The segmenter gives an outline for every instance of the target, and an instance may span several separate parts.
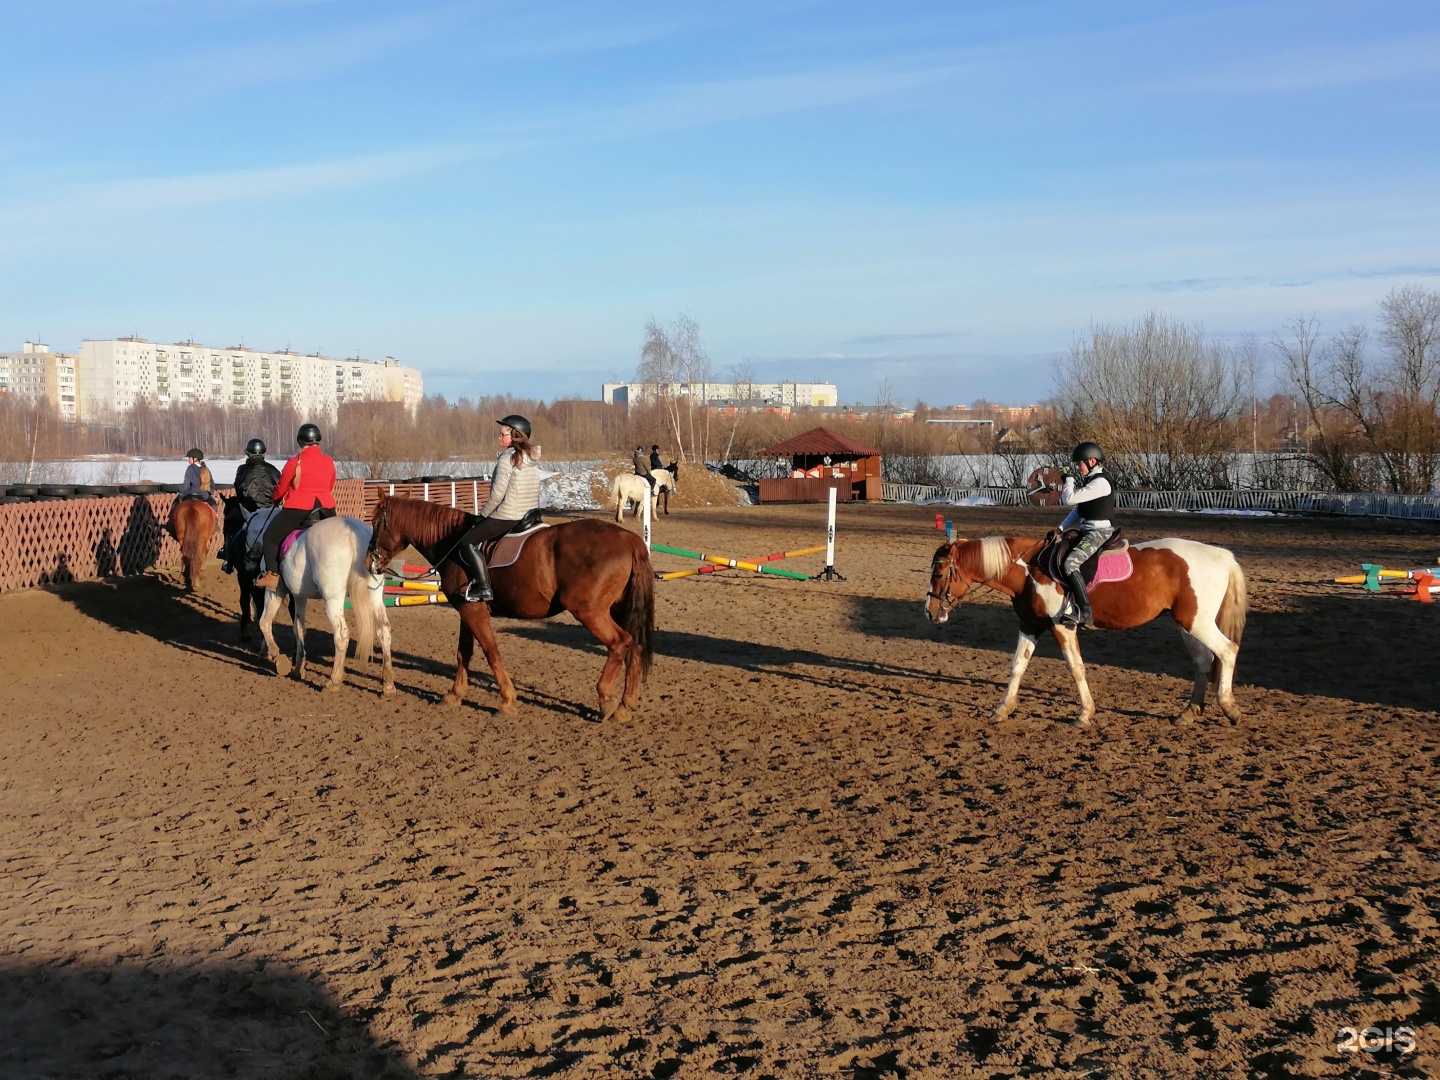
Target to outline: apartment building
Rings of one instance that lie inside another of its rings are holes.
[[[30,400],[45,400],[55,407],[62,420],[72,422],[77,419],[77,377],[76,356],[51,352],[48,345],[25,341],[21,353],[0,353],[0,393],[12,393]]]
[[[678,396],[696,398],[706,403],[720,407],[762,410],[767,408],[832,407],[838,403],[838,387],[833,383],[775,382],[708,382],[663,384],[650,382],[603,383],[602,400],[607,403],[624,404],[652,401],[662,396]]]
[[[83,341],[78,351],[78,419],[95,420],[129,410],[142,400],[163,409],[176,405],[209,405],[225,408],[255,408],[274,403],[287,405],[309,418],[332,420],[340,403],[371,400],[402,402],[412,413],[424,395],[422,374],[389,358],[379,362],[358,359],[337,360],[318,354],[301,354],[286,350],[266,353],[241,346],[219,349],[191,342],[167,344],[129,337]]]

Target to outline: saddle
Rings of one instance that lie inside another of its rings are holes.
[[[1117,527],[1115,532],[1080,568],[1088,590],[1099,584],[1111,581],[1122,581],[1130,577],[1133,569],[1128,540],[1122,534],[1122,529]],[[1064,584],[1063,569],[1064,559],[1083,535],[1083,530],[1073,528],[1064,531],[1052,530],[1046,536],[1045,544],[1032,562],[1034,566],[1055,581]]]
[[[482,553],[487,565],[492,569],[510,566],[517,561],[526,542],[537,532],[549,527],[542,519],[542,511],[538,508],[526,513],[510,531],[482,544]]]

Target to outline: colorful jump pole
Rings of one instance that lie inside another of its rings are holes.
[[[775,575],[800,580],[810,580],[809,576],[802,573],[762,565],[752,562],[734,559],[676,548],[660,544],[654,544],[652,550],[709,563],[717,566],[749,570],[758,573]],[[667,579],[665,575],[660,575],[662,581]]]
[[[834,569],[834,553],[836,529],[836,507],[837,491],[836,487],[832,486],[828,490],[828,502],[825,565],[821,572],[813,576],[810,580],[822,580],[827,581],[846,579]]]
[[[746,563],[761,563],[814,554],[824,551],[826,547],[822,545],[814,547],[750,558],[742,561]],[[710,564],[694,569],[658,574],[658,580],[675,580],[683,577],[720,572],[731,567],[728,562],[724,565]]]

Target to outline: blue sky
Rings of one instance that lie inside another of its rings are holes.
[[[1154,308],[1200,324],[1213,335],[1269,334],[1295,315],[1314,314],[1330,329],[1373,317],[1375,301],[1401,282],[1440,287],[1440,9],[1434,2],[1326,3],[1007,2],[1003,3],[355,3],[291,0],[5,0],[0,9],[7,73],[0,88],[0,349],[40,334],[58,348],[119,334],[401,359],[424,370],[429,391],[598,397],[600,381],[633,375],[646,320],[697,319],[718,375],[747,360],[760,376],[835,380],[845,401],[871,401],[883,379],[904,402],[1032,401],[1049,394],[1051,360],[1095,322],[1127,322]]]

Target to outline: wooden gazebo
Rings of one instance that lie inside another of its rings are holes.
[[[838,500],[862,499],[879,501],[881,497],[881,451],[823,427],[817,427],[758,452],[760,457],[790,458],[790,477],[759,480],[759,502],[822,502],[828,500],[828,489],[836,487]]]

